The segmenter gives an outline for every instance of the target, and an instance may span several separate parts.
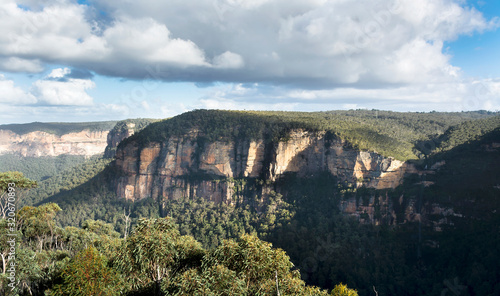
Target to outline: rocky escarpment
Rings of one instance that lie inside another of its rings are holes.
[[[172,136],[161,142],[150,142],[144,146],[137,142],[130,141],[116,152],[116,166],[121,174],[115,187],[118,197],[135,200],[151,197],[165,199],[173,199],[196,196],[220,202],[233,203],[234,194],[231,179],[240,178],[259,178],[273,181],[287,173],[295,173],[302,177],[306,177],[322,172],[329,172],[340,181],[357,186],[364,186],[377,189],[393,188],[399,185],[404,175],[415,170],[412,166],[404,162],[382,156],[374,152],[358,151],[345,142],[337,138],[327,137],[325,132],[311,132],[300,129],[292,130],[285,141],[271,141],[262,139],[252,140],[245,139],[230,141],[204,141],[199,131],[194,129],[180,136]],[[230,179],[226,183],[214,179]]]
[[[89,157],[94,155],[103,153],[107,145],[107,139],[108,131],[95,131],[85,130],[58,135],[41,131],[34,131],[21,135],[9,130],[0,130],[0,154],[16,154],[25,157],[57,156],[62,154],[73,155],[77,155]]]
[[[138,118],[140,119],[129,119],[117,122],[115,126],[109,131],[107,138],[107,146],[104,153],[104,158],[114,158],[116,153],[116,149],[120,142],[146,127],[148,125],[157,120],[151,119]]]
[[[126,123],[125,127],[120,129],[114,129],[109,132],[107,136],[107,146],[105,149],[104,157],[107,158],[111,158],[115,157],[116,152],[116,148],[121,141],[129,137],[134,134],[135,123],[129,122],[130,123]]]

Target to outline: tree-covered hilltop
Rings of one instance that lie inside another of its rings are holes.
[[[80,132],[84,130],[97,131],[108,131],[112,129],[115,125],[117,121],[104,121],[100,122],[77,122],[73,123],[63,122],[37,122],[22,124],[8,124],[0,125],[0,130],[9,130],[17,134],[21,135],[36,131],[46,132],[52,134],[58,135],[59,136],[70,133],[75,133]]]
[[[500,116],[495,116],[497,117],[493,117],[481,120],[470,121],[466,121],[457,125],[453,126],[446,131],[437,141],[437,151],[441,152],[444,151],[448,151],[460,145],[480,140],[485,135],[491,132],[500,128]]]
[[[432,113],[403,113],[373,110],[314,112],[245,111],[195,110],[175,117],[152,124],[119,145],[125,145],[133,140],[142,145],[152,141],[159,142],[164,141],[171,136],[181,136],[192,130],[198,130],[207,141],[227,141],[235,139],[261,139],[286,141],[288,133],[294,129],[304,129],[310,131],[325,131],[348,142],[354,147],[362,150],[375,151],[386,157],[393,157],[400,160],[416,159],[430,153],[422,144],[429,140],[436,139],[442,135],[451,127],[464,122],[484,122],[483,125],[493,124],[499,126],[499,114],[490,112]]]

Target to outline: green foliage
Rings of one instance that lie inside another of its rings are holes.
[[[358,296],[358,294],[355,290],[351,289],[348,288],[347,285],[341,284],[339,284],[335,286],[335,288],[331,291],[331,295],[334,296]]]
[[[16,261],[15,259],[16,266],[14,288],[13,290],[7,285],[12,283],[8,277],[8,273],[4,273],[0,274],[0,292],[5,296],[29,295],[37,290],[37,282],[43,279],[44,273],[41,267],[38,263],[37,257],[34,251],[28,248],[23,247],[21,244],[16,244]]]
[[[41,131],[60,136],[65,134],[70,133],[80,132],[84,130],[97,131],[107,131],[111,130],[116,123],[116,121],[103,121],[101,122],[84,122],[72,123],[56,122],[50,123],[36,122],[24,124],[12,124],[0,125],[0,130],[9,130],[19,135],[21,135],[36,131]]]
[[[17,221],[19,229],[22,231],[24,238],[30,241],[36,239],[37,241],[39,250],[42,250],[45,242],[50,239],[49,243],[51,244],[56,234],[56,227],[54,219],[56,215],[61,209],[57,204],[49,203],[38,207],[34,207],[24,206],[17,214]]]
[[[460,145],[473,142],[481,139],[481,137],[490,132],[496,129],[500,128],[500,115],[495,117],[485,119],[472,121],[467,121],[458,125],[454,126],[447,131],[443,136],[440,144],[437,150],[441,152],[451,150],[451,149]]]
[[[12,154],[6,154],[4,155],[0,155],[0,171],[19,171],[29,178],[38,181],[42,181],[70,168],[85,162],[86,158],[84,156],[70,155],[60,155],[56,157],[23,157]]]
[[[274,279],[276,270],[281,275],[289,272],[293,265],[289,260],[284,251],[279,249],[272,249],[270,244],[259,240],[256,236],[248,235],[243,235],[238,242],[232,241],[224,241],[223,244],[213,251],[210,255],[210,259],[204,264],[215,265],[221,265],[226,266],[231,270],[236,271],[237,275],[246,280],[246,285],[251,293],[257,292],[260,288],[260,284],[267,279]],[[250,287],[250,283],[255,286]]]
[[[500,127],[497,128],[477,138],[477,140],[459,145],[452,149],[434,155],[428,159],[428,164],[441,163],[442,165],[436,173],[427,175],[426,180],[433,182],[433,185],[425,189],[424,194],[430,200],[443,206],[447,206],[468,217],[473,217],[477,219],[493,218],[497,213],[490,209],[496,209],[500,207],[500,201],[498,197],[500,190],[498,186],[500,183],[500,172],[498,168],[500,165],[500,149],[493,143],[500,143]]]
[[[181,262],[190,262],[193,257],[199,257],[202,252],[201,245],[189,237],[184,237],[179,234],[176,226],[170,218],[163,218],[159,219],[140,219],[134,231],[123,244],[115,259],[114,264],[122,273],[127,274],[127,281],[132,289],[151,289],[158,292],[160,284],[162,280],[169,280],[175,276],[175,272],[182,268]]]
[[[167,295],[277,295],[278,291],[282,295],[327,295],[327,292],[314,287],[306,287],[297,271],[292,271],[293,265],[284,251],[279,249],[273,249],[270,244],[262,241],[255,236],[249,235],[242,235],[238,241],[226,240],[217,248],[205,254],[200,266],[195,269],[189,269],[174,279],[163,282],[162,288]]]
[[[89,159],[85,162],[67,169],[58,171],[55,175],[40,182],[38,182],[38,188],[29,191],[25,199],[22,203],[24,205],[33,205],[45,200],[50,197],[60,193],[69,191],[87,182],[103,170],[110,163],[110,159],[103,159],[95,157]]]
[[[132,203],[118,199],[108,185],[115,181],[116,173],[103,162],[80,173],[77,168],[53,179],[54,194],[37,195],[36,202],[57,202],[64,211],[47,219],[54,222],[52,232],[36,219],[29,228],[22,224],[24,239],[20,247],[26,255],[23,260],[34,267],[24,273],[22,293],[45,290],[63,282],[58,276],[75,254],[91,246],[112,262],[121,277],[131,277],[123,283],[123,293],[130,295],[150,295],[154,293],[175,295],[276,295],[276,272],[281,295],[325,295],[326,291],[305,284],[316,285],[329,290],[334,295],[356,295],[354,291],[338,283],[342,282],[356,288],[360,295],[373,295],[375,285],[380,295],[440,295],[446,287],[442,281],[456,278],[473,295],[495,295],[500,292],[498,266],[500,262],[498,255],[498,212],[499,150],[492,143],[499,143],[498,114],[481,112],[461,113],[402,113],[360,110],[306,113],[272,112],[229,112],[200,110],[151,125],[133,138],[144,142],[161,140],[173,135],[180,136],[191,128],[197,128],[202,133],[201,144],[211,141],[247,140],[261,137],[268,141],[286,141],[290,129],[301,128],[317,133],[327,130],[326,138],[346,140],[357,148],[373,150],[402,159],[427,156],[421,167],[445,160],[446,164],[434,174],[425,176],[425,181],[434,181],[435,185],[423,188],[421,176],[410,178],[396,190],[379,190],[350,187],[346,184],[339,184],[330,174],[318,174],[310,178],[300,178],[291,174],[273,183],[267,180],[207,178],[216,182],[227,182],[234,187],[233,205],[219,204],[201,199],[158,200],[154,197]],[[419,195],[426,204],[437,203],[451,207],[466,217],[450,215],[446,217],[449,224],[442,233],[437,233],[428,227],[410,223],[400,225],[406,218],[405,210],[411,201],[418,201]],[[340,203],[355,199],[357,208],[374,203],[377,226],[362,224],[359,220],[343,216],[339,210]],[[387,197],[393,204],[394,213],[385,220],[381,218],[386,209],[376,203]],[[129,214],[134,230],[124,243],[115,230],[125,235],[125,213]],[[262,199],[258,193],[264,186],[270,198]],[[284,250],[276,250],[258,239],[255,235]],[[156,218],[170,215],[168,222],[162,218],[146,221],[139,218]],[[38,236],[43,237],[43,245],[40,251]],[[194,183],[197,176],[189,176]],[[40,181],[40,187],[49,185]],[[230,240],[242,236],[240,241]],[[290,267],[292,261],[298,269]],[[82,226],[61,228],[57,226]]]
[[[63,270],[61,275],[63,283],[54,286],[52,291],[48,291],[48,295],[81,296],[105,296],[120,295],[121,286],[120,282],[120,278],[117,272],[111,268],[107,266],[107,259],[103,256],[93,247],[89,247],[78,253]]]
[[[23,240],[18,264],[29,267],[20,270],[19,275],[23,284],[17,291],[23,294],[40,293],[45,291],[45,295],[162,295],[274,295],[278,291],[283,295],[328,295],[327,291],[305,285],[284,251],[279,249],[273,249],[271,245],[251,235],[243,235],[239,241],[225,240],[219,247],[208,252],[201,248],[201,244],[189,236],[181,236],[171,218],[141,219],[130,236],[118,247],[110,248],[102,247],[102,242],[119,240],[109,224],[98,221],[86,221],[84,228],[67,227],[58,248],[34,252],[27,242]],[[39,213],[52,212],[37,208],[24,210],[23,215],[35,212]],[[102,252],[95,246],[96,236],[100,242]],[[43,215],[33,215],[34,220],[44,220]],[[64,251],[69,248],[81,250],[68,253]],[[31,224],[42,225],[43,221],[35,221]],[[29,233],[24,226],[23,238]],[[0,277],[1,282],[6,282],[4,277]],[[83,248],[83,240],[88,241]],[[55,209],[58,205],[50,205]]]
[[[246,203],[236,207],[222,203],[217,203],[205,200],[201,198],[193,199],[183,199],[166,201],[163,205],[163,212],[172,217],[179,226],[181,234],[186,235],[191,235],[199,241],[207,248],[215,248],[225,239],[238,237],[246,233],[257,233],[262,236],[290,220],[293,215],[290,211],[290,205],[282,200],[282,196],[272,191],[270,197],[267,203],[263,203],[256,199],[248,199]],[[253,180],[249,180],[250,185]]]
[[[28,189],[33,188],[37,186],[37,182],[24,177],[23,173],[15,171],[11,171],[11,172],[0,173],[0,191],[2,194],[8,191],[9,184],[14,184],[15,188],[22,189]]]
[[[15,172],[10,172],[0,173],[0,218],[6,218],[7,211],[11,211],[15,210],[15,206],[19,204],[19,200],[23,199],[23,195],[27,189],[33,188],[37,186],[37,182],[24,177],[22,173],[13,171]]]
[[[191,269],[176,278],[176,282],[164,282],[163,287],[167,295],[185,296],[200,295],[215,296],[248,295],[245,283],[242,279],[238,278],[236,272],[229,269],[221,264],[204,269],[201,273],[196,269]]]

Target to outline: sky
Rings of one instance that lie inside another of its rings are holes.
[[[372,109],[402,111],[439,111],[500,110],[500,1],[493,0],[190,0],[0,0],[0,124],[35,122],[71,122],[117,120],[129,118],[166,118],[194,109],[317,111],[345,109]]]

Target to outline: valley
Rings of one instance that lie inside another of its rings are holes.
[[[68,134],[46,136],[42,130],[23,134],[0,128],[9,138],[1,144],[10,159],[3,158],[0,168],[5,171],[24,168],[26,177],[41,176],[38,187],[27,192],[20,205],[37,206],[56,203],[63,209],[55,218],[59,227],[84,226],[88,219],[109,222],[122,238],[143,219],[169,217],[177,224],[180,235],[191,235],[208,250],[219,248],[224,240],[237,238],[244,234],[253,234],[286,252],[306,283],[333,290],[338,283],[345,283],[362,295],[372,295],[374,286],[381,295],[440,295],[447,287],[445,283],[456,279],[464,288],[463,295],[493,295],[500,290],[496,265],[499,261],[497,240],[500,202],[500,116],[491,112],[434,113],[402,113],[374,110],[338,111],[306,113],[196,110],[165,120],[129,120],[107,125],[100,131],[82,130],[78,134],[93,135],[88,142]],[[44,167],[21,165],[21,161],[40,162],[46,156],[60,164],[47,174],[39,173]],[[61,161],[71,157],[82,157],[74,161]]]

